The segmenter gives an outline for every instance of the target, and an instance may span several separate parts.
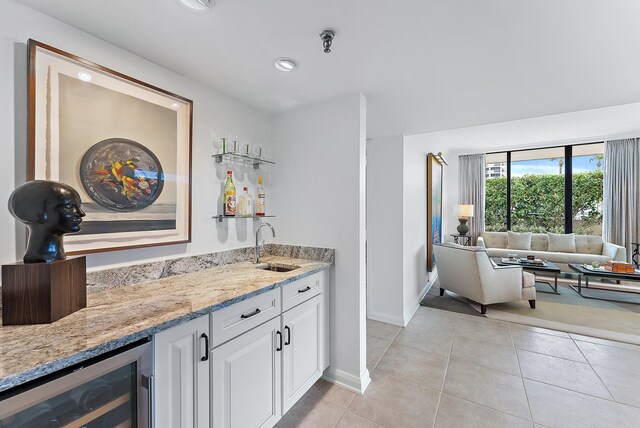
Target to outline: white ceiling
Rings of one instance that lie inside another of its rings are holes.
[[[17,0],[36,9],[145,58],[265,110],[277,112],[359,91],[368,96],[368,137],[425,132],[567,112],[640,101],[640,2],[633,0],[384,0],[218,0],[214,10],[204,14],[192,13],[173,0]],[[318,32],[329,26],[337,29],[332,54],[323,54]],[[281,55],[295,58],[301,66],[295,73],[276,72],[273,60]]]

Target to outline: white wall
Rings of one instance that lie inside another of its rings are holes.
[[[16,224],[4,206],[12,190],[26,179],[26,137],[27,39],[32,38],[85,58],[151,84],[194,100],[193,133],[193,167],[192,244],[179,245],[88,255],[88,265],[93,267],[116,263],[132,263],[139,260],[201,253],[251,245],[254,225],[250,220],[234,220],[217,223],[210,217],[219,212],[218,202],[226,166],[214,164],[211,157],[213,152],[212,137],[225,131],[268,147],[271,137],[271,122],[269,117],[231,98],[60,22],[12,1],[2,0],[0,4],[0,94],[0,140],[3,146],[3,165],[0,171],[0,231],[5,243],[0,249],[0,263],[11,262],[21,258],[24,238],[24,228]],[[237,187],[248,182],[254,189],[258,175],[251,168],[233,166],[238,179]],[[267,190],[270,194],[271,176],[266,175]]]
[[[366,365],[365,274],[365,168],[366,108],[364,96],[357,94],[345,98],[293,110],[274,116],[274,126],[278,164],[273,174],[278,187],[274,195],[276,218],[273,222],[280,241],[294,244],[315,245],[336,248],[336,257],[331,293],[331,366],[325,375],[336,382],[362,392],[370,380]]]
[[[402,191],[403,183],[403,136],[392,137],[367,141],[367,318],[397,325],[404,325],[403,310],[403,278],[402,269],[395,268],[403,265],[403,195]]]
[[[426,245],[427,237],[427,154],[430,152],[417,145],[406,144],[407,138],[405,138],[403,155],[404,159],[403,180],[403,263],[402,267],[403,277],[403,314],[405,325],[410,321],[427,289],[436,277],[436,272],[427,272],[427,263]],[[447,185],[443,183],[443,206],[446,206],[449,195]]]

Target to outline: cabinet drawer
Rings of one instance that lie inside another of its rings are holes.
[[[268,292],[234,304],[211,314],[211,324],[212,346],[214,348],[223,343],[281,314],[281,299],[280,290],[275,289]]]
[[[282,298],[283,312],[319,294],[323,292],[323,282],[321,273],[317,273],[285,285],[282,288]]]

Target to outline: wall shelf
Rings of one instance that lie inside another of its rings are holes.
[[[218,222],[223,222],[223,220],[232,219],[251,219],[256,220],[264,218],[274,218],[275,216],[276,215],[255,216],[247,216],[249,217],[241,216],[234,216],[216,215],[218,216],[214,216],[211,218],[217,219]]]
[[[261,158],[254,157],[235,153],[225,153],[221,154],[217,154],[213,155],[215,162],[220,163],[224,160],[241,163],[253,165],[253,169],[259,169],[260,164],[275,165],[275,162]]]

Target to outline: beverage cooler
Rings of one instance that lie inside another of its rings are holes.
[[[85,428],[127,428],[151,426],[152,410],[152,348],[150,343],[144,343],[82,367],[40,385],[7,397],[0,396],[0,428]]]

